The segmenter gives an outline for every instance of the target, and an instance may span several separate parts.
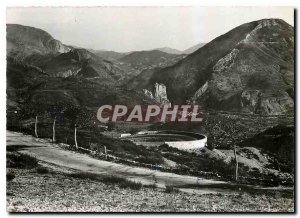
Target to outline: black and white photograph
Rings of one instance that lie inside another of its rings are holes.
[[[6,7],[6,52],[6,84],[6,120],[6,210],[8,214],[41,212],[144,213],[295,213],[296,144],[295,135],[295,69],[295,25],[296,9],[290,6],[160,6],[21,7]]]

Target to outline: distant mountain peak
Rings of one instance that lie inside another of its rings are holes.
[[[173,54],[182,54],[182,51],[172,48],[168,47],[164,47],[160,48],[152,49],[154,50],[158,50],[166,53]]]
[[[207,43],[199,43],[181,52],[184,54],[190,54],[194,52],[205,45]]]
[[[59,41],[53,38],[50,34],[43,30],[33,27],[25,26],[17,24],[7,24],[7,49],[8,55],[12,54],[12,55],[21,59],[24,59],[32,55],[36,54],[59,53],[64,53],[70,51],[70,48]]]
[[[139,80],[137,81],[143,81],[141,88],[137,82],[133,81],[136,87],[132,88],[147,89],[152,87],[155,82],[163,83],[167,86],[168,97],[172,103],[184,103],[192,99],[207,109],[231,111],[238,111],[271,115],[285,114],[293,111],[294,102],[293,98],[294,82],[294,28],[282,20],[278,19],[265,19],[243,24],[216,38],[172,66],[154,71],[147,75],[143,74],[147,81]]]

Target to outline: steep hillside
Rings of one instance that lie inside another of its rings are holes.
[[[124,80],[129,79],[132,72],[123,70],[121,65],[104,59],[99,57],[85,49],[80,48],[68,47],[56,40],[44,31],[36,28],[8,24],[7,29],[7,102],[8,117],[13,117],[18,116],[19,121],[27,116],[32,116],[29,110],[37,110],[41,113],[50,113],[54,106],[73,105],[94,110],[103,104],[114,104],[121,103],[130,105],[134,102],[141,104],[150,104],[151,99],[141,93],[123,89],[118,87]],[[95,110],[92,114],[96,115]]]
[[[6,24],[7,34],[7,55],[21,60],[25,60],[33,55],[43,55],[51,53],[52,54],[63,53],[67,52],[71,49],[64,45],[59,41],[55,39],[48,33],[40,29],[32,27],[15,24]]]
[[[135,89],[137,87],[147,87],[149,83],[149,81],[152,77],[155,72],[159,70],[160,70],[160,68],[157,68],[153,69],[148,69],[144,70],[136,76],[134,77],[126,83],[126,87],[130,89]],[[149,91],[153,92],[154,86],[153,84],[153,87],[148,87]]]
[[[100,50],[96,50],[90,49],[90,51],[99,57],[104,58],[102,59],[113,60],[117,60],[127,55],[128,54],[130,53],[126,52],[128,53],[123,53],[112,51]]]
[[[37,86],[42,82],[48,80],[48,75],[43,71],[39,68],[32,65],[29,65],[23,62],[18,61],[12,58],[8,57],[7,60],[7,74],[6,72],[7,84],[6,92],[7,96],[7,113],[13,112],[19,108],[20,104],[24,103],[24,99],[28,98],[28,93],[32,89]]]
[[[181,52],[184,54],[190,54],[196,51],[200,48],[204,46],[206,43],[199,43]]]
[[[49,103],[49,105],[54,105],[58,101],[62,102],[65,101],[72,102],[72,104],[79,105],[95,109],[95,116],[96,114],[96,110],[102,105],[107,104],[111,105],[120,104],[131,105],[134,101],[138,104],[150,104],[151,99],[150,99],[138,92],[125,90],[117,87],[113,87],[108,84],[104,84],[96,80],[87,78],[82,78],[70,77],[62,79],[58,78],[52,78],[48,80],[31,91],[29,101],[30,103],[39,104],[44,104],[45,101]]]
[[[105,80],[105,78],[99,79],[94,78],[99,74],[92,68],[87,66],[78,72],[78,76],[74,76],[63,78],[50,76],[41,69],[37,67],[19,62],[9,58],[7,64],[7,109],[12,112],[23,107],[28,108],[35,108],[43,113],[47,111],[49,112],[53,106],[66,104],[80,106],[89,108],[93,108],[95,116],[98,107],[104,104],[111,104],[109,105],[121,104],[132,105],[133,103],[140,104],[151,104],[151,99],[139,92],[122,89],[116,86],[110,81]]]
[[[66,53],[63,53],[54,57],[45,63],[41,64],[41,68],[45,70],[49,75],[55,76],[66,77],[76,75],[89,78],[94,77],[100,79],[105,79],[109,81],[117,81],[123,77],[125,73],[121,69],[117,67],[111,62],[105,60],[98,57],[92,53],[85,49],[73,49]],[[92,70],[95,73],[91,73]]]
[[[133,70],[131,71],[126,68],[123,69],[122,65],[104,59],[83,48],[76,48],[71,46],[67,46],[56,40],[49,34],[43,30],[32,27],[25,26],[14,24],[7,24],[7,56],[30,65],[37,66],[50,76],[59,77],[77,76],[90,78],[92,77],[110,82],[116,82],[125,80],[131,76],[135,76],[137,73]]]
[[[169,98],[174,103],[182,103],[188,100],[199,102],[208,109],[241,111],[254,113],[271,114],[282,114],[292,112],[294,103],[293,99],[294,81],[294,32],[293,27],[281,20],[277,19],[267,19],[244,24],[215,39],[174,65],[155,72],[147,84],[143,87],[134,87],[138,89],[145,88],[151,88],[156,81],[166,85]]]
[[[163,48],[158,48],[153,50],[158,50],[166,53],[173,54],[183,54],[183,52],[179,50],[173,48],[167,47],[161,47]]]
[[[273,155],[276,155],[278,161],[284,162],[280,167],[291,172],[294,168],[295,139],[294,137],[295,131],[294,126],[283,126],[279,125],[272,128],[267,129],[267,130],[256,135],[244,141],[241,146],[245,147],[249,146],[263,149],[266,152]]]
[[[133,68],[137,69],[140,71],[148,69],[153,69],[159,67],[165,67],[170,66],[174,64],[185,57],[185,55],[170,54],[157,50],[153,50],[149,51],[139,51],[133,52],[119,59],[119,61],[120,61],[127,64]]]

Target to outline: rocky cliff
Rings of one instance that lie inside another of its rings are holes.
[[[159,102],[163,104],[170,104],[170,102],[167,97],[167,93],[166,86],[163,84],[155,83],[155,85],[154,98]]]
[[[236,44],[234,48],[223,57],[218,60],[216,64],[212,67],[212,77],[207,81],[208,89],[205,96],[198,98],[198,101],[216,108],[226,108],[239,111],[269,115],[277,115],[289,113],[293,110],[294,104],[293,96],[289,95],[294,86],[293,76],[294,72],[293,63],[294,63],[293,56],[294,39],[292,27],[280,20],[263,20],[258,22],[257,26],[247,34],[245,38]],[[215,105],[211,104],[211,99],[215,100]]]
[[[64,53],[70,51],[70,48],[59,41],[55,39],[48,33],[40,29],[32,27],[15,24],[7,24],[6,29],[7,27],[7,54],[19,59],[24,60],[28,58],[33,55],[43,55],[51,53],[57,54],[58,53]]]
[[[7,56],[19,61],[32,65],[37,66],[45,71],[49,76],[58,77],[80,76],[81,77],[101,79],[103,82],[107,81],[111,83],[127,80],[130,76],[130,72],[126,69],[123,69],[122,66],[111,61],[106,60],[83,48],[76,48],[68,46],[53,38],[50,34],[43,30],[37,28],[15,24],[7,24]]]
[[[148,89],[144,89],[142,90],[144,95],[148,97],[158,103],[162,105],[170,105],[170,102],[168,98],[167,97],[167,89],[165,85],[163,84],[155,83],[154,88],[154,94],[149,90]]]
[[[182,104],[188,100],[192,100],[202,105],[207,110],[218,110],[233,111],[274,115],[289,113],[293,113],[294,101],[294,28],[282,20],[278,19],[265,19],[244,24],[216,38],[171,67],[164,68],[154,72],[150,76],[147,83],[142,83],[143,87],[136,86],[137,89],[152,87],[156,82],[165,84],[168,90],[168,97],[171,102]]]

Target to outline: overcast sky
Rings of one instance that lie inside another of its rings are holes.
[[[120,51],[147,50],[162,47],[168,47],[183,50],[201,42],[207,42],[239,25],[248,22],[265,18],[280,18],[294,26],[294,13],[293,8],[289,7],[136,7],[97,7],[93,8],[77,7],[37,8],[7,8],[7,23],[13,23],[36,27],[44,30],[51,34],[54,38],[59,40],[68,45],[73,45],[87,48]]]

